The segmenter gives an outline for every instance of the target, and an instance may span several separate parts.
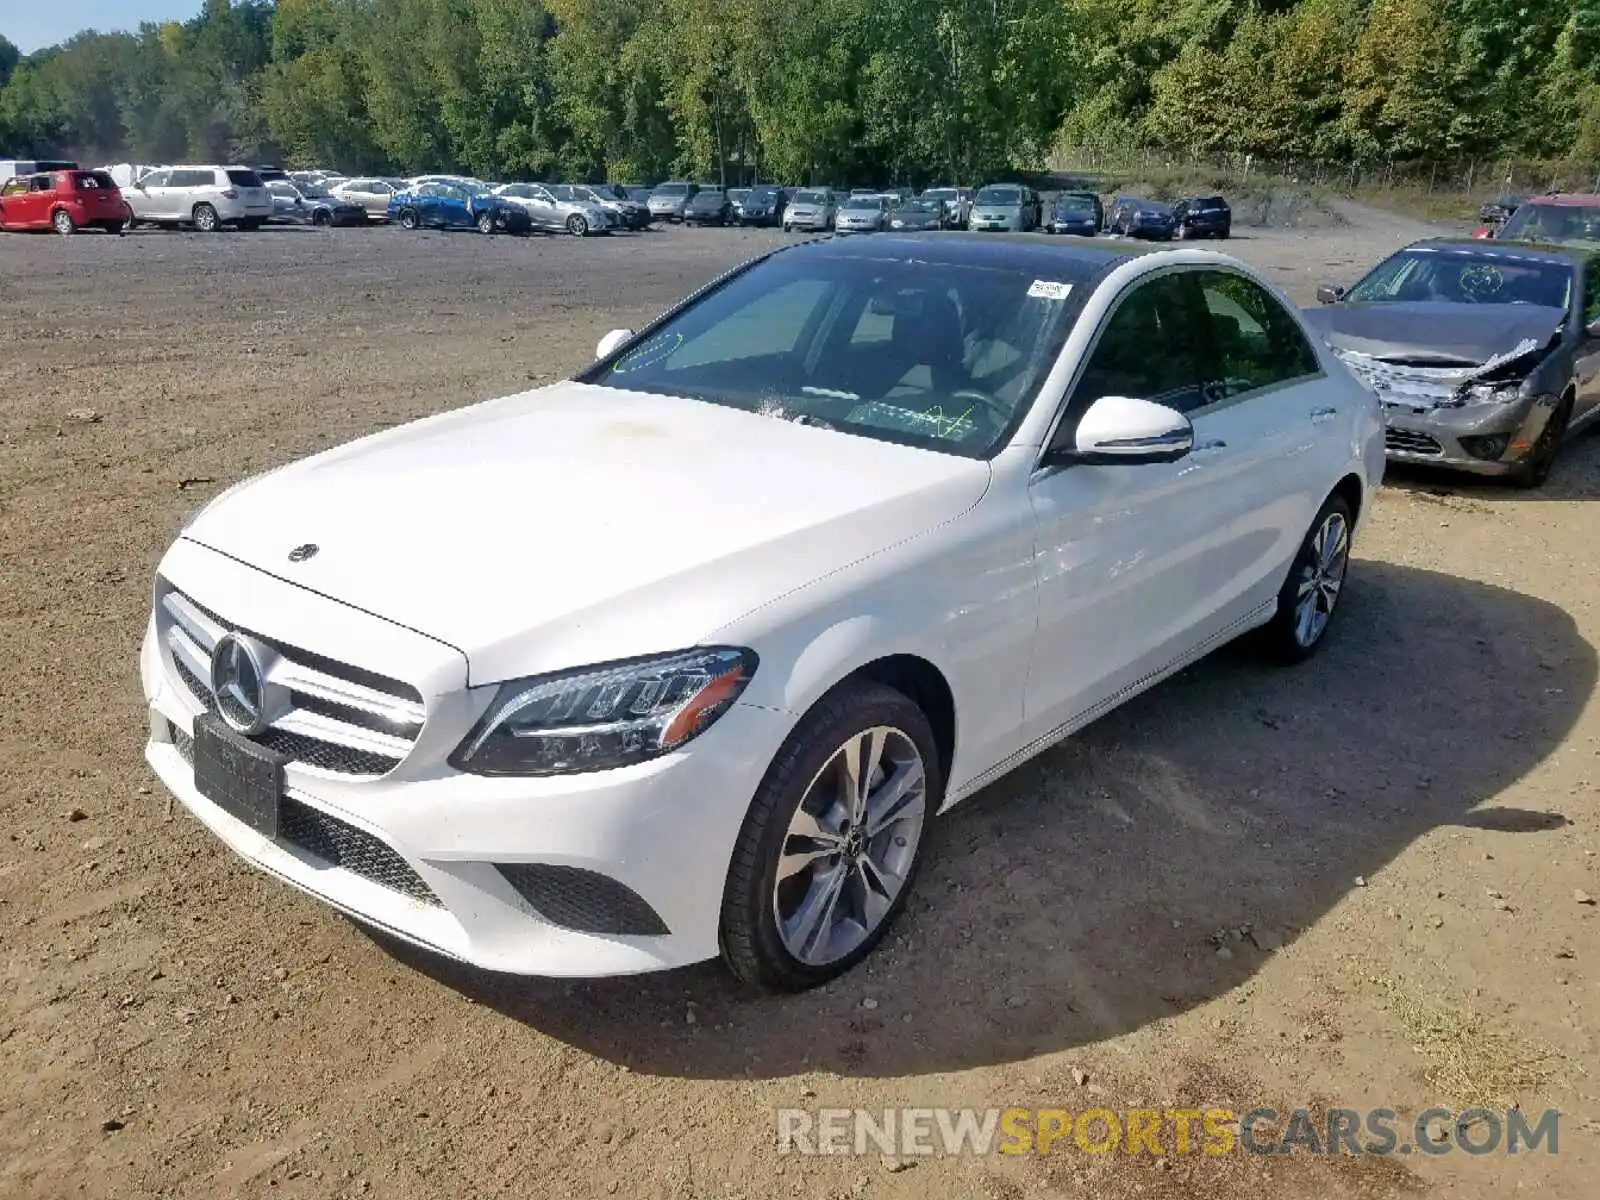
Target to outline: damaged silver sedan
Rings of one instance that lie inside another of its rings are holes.
[[[1349,290],[1327,284],[1316,293],[1323,307],[1306,312],[1307,320],[1358,378],[1374,390],[1384,403],[1388,458],[1508,478],[1522,487],[1537,487],[1545,481],[1565,437],[1600,416],[1600,256],[1576,250],[1526,245],[1486,246],[1483,241],[1431,240],[1412,244],[1385,260]]]

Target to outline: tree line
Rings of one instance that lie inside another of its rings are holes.
[[[977,180],[1005,169],[1041,166],[1054,148],[1155,146],[1337,163],[1504,156],[1600,161],[1600,0],[276,0],[208,0],[196,18],[113,35],[89,32],[25,57],[0,37],[0,157],[73,157],[85,162],[239,161],[331,166],[350,172],[457,170],[484,177],[778,179],[789,182]]]

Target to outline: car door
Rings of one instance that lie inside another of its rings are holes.
[[[20,228],[42,228],[48,224],[50,203],[54,195],[52,177],[46,174],[34,174],[27,179],[25,189],[18,194],[8,207],[13,214],[13,222]]]
[[[27,212],[26,197],[29,184],[25,178],[11,178],[0,189],[0,222],[12,229],[23,228]]]
[[[1029,740],[1085,724],[1138,684],[1209,643],[1226,623],[1216,612],[1218,582],[1209,558],[1233,521],[1211,457],[1203,451],[1173,463],[1130,465],[1081,464],[1036,470],[1029,492],[1036,523],[1039,602],[1037,640],[1024,699]],[[1126,396],[1161,403],[1188,414],[1205,406],[1201,342],[1207,330],[1191,278],[1171,271],[1137,280],[1106,318],[1069,397],[1051,445],[1071,447],[1078,422],[1094,401],[1106,396]]]
[[[1297,321],[1264,286],[1236,271],[1206,268],[1186,272],[1200,296],[1211,333],[1202,342],[1206,406],[1192,413],[1197,454],[1208,454],[1207,468],[1231,523],[1213,534],[1204,585],[1224,612],[1239,619],[1274,601],[1301,540],[1350,459],[1355,419],[1350,393],[1328,378]]]
[[[1600,407],[1600,337],[1590,330],[1600,330],[1600,255],[1587,257],[1582,267],[1581,321],[1583,326],[1578,332],[1579,343],[1575,355],[1574,368],[1575,402],[1572,417],[1573,421],[1586,419]]]

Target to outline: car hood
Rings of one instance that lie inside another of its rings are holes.
[[[765,604],[957,517],[979,501],[991,478],[985,462],[888,443],[706,403],[569,382],[455,411],[376,434],[266,474],[219,497],[194,520],[183,536],[266,572],[453,645],[467,655],[473,684],[689,646]],[[291,565],[288,551],[307,542],[320,548],[310,559]]]
[[[1561,309],[1527,305],[1463,304],[1444,302],[1337,303],[1304,310],[1305,320],[1335,349],[1384,359],[1437,358],[1465,365],[1481,365],[1492,359],[1536,349],[1545,345],[1564,323],[1567,314]]]

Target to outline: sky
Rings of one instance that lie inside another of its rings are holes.
[[[187,20],[200,12],[203,0],[0,0],[0,32],[25,54],[62,41],[83,30],[92,28],[102,32],[134,30],[144,21]]]

